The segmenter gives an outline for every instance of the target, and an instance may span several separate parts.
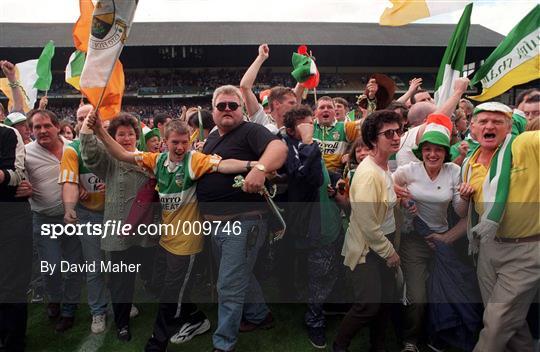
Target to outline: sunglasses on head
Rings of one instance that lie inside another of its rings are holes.
[[[238,109],[239,105],[238,103],[234,102],[221,102],[217,104],[216,105],[216,109],[221,112],[225,111],[227,108],[232,111],[236,111]]]
[[[392,139],[395,133],[399,137],[401,137],[404,133],[403,129],[402,128],[398,128],[396,129],[389,129],[378,133],[378,135],[384,134],[384,136],[388,139]]]

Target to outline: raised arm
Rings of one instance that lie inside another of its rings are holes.
[[[306,88],[300,83],[297,83],[294,89],[294,92],[297,98],[297,104],[299,105],[302,103],[303,97],[304,92]]]
[[[247,70],[241,80],[240,85],[240,89],[242,93],[246,106],[247,112],[250,117],[258,111],[259,107],[259,103],[256,96],[253,92],[252,88],[260,68],[264,62],[268,59],[269,55],[269,48],[267,44],[263,44],[259,46],[258,55],[255,59],[251,65]]]
[[[461,97],[467,89],[469,82],[467,78],[463,77],[455,80],[454,87],[454,91],[453,95],[444,102],[434,113],[437,114],[442,114],[450,118],[455,110],[458,104]],[[418,144],[421,139],[425,130],[426,123],[424,122],[419,129],[416,138],[416,144]]]
[[[458,104],[460,99],[467,89],[469,83],[469,79],[463,77],[455,80],[454,85],[454,93],[437,109],[435,113],[443,114],[449,117],[453,114]]]
[[[409,83],[409,88],[406,93],[401,96],[401,97],[397,99],[398,102],[403,103],[405,104],[411,97],[419,88],[423,82],[421,78],[413,78]]]
[[[15,65],[8,61],[2,60],[0,63],[1,68],[8,80],[12,91],[13,99],[13,109],[9,112],[20,112],[24,113],[23,102],[24,101],[22,87],[16,78],[16,72]]]

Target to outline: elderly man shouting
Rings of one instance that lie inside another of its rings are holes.
[[[515,137],[522,129],[517,127],[524,124],[516,114],[512,120],[512,110],[503,104],[490,102],[479,105],[473,112],[473,116],[479,147],[463,162],[462,171],[463,181],[467,183],[461,186],[462,196],[473,192],[470,219],[474,226],[467,231],[474,251],[476,239],[480,238],[478,264],[478,278],[485,309],[483,320],[484,325],[474,352],[533,351],[533,342],[525,319],[530,305],[540,286],[540,223],[538,219],[540,200],[540,176],[539,161],[540,131],[525,132]]]

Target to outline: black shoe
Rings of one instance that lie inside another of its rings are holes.
[[[314,347],[320,349],[324,349],[326,348],[326,344],[325,329],[322,327],[318,328],[314,328],[308,327],[308,337],[310,342],[313,346]]]
[[[427,345],[430,350],[434,352],[444,352],[448,345],[442,341],[442,340],[435,337],[436,338],[432,338]]]
[[[131,340],[131,334],[128,326],[125,326],[120,329],[118,329],[117,334],[117,338],[121,341],[127,342]]]
[[[62,333],[72,328],[74,324],[74,317],[61,317],[57,324],[56,323],[55,331],[59,333]]]
[[[348,350],[337,346],[335,342],[332,345],[331,352],[348,352]]]
[[[251,332],[257,329],[260,329],[265,330],[270,329],[274,327],[274,320],[271,312],[269,312],[263,321],[259,323],[254,323],[247,321],[241,321],[239,331],[242,332]]]
[[[351,304],[341,303],[327,303],[323,304],[323,314],[328,316],[341,315],[346,315],[350,309],[351,308]]]

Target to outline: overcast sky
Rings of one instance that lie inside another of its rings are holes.
[[[362,22],[377,22],[385,7],[390,7],[391,3],[386,0],[269,0],[265,2],[249,0],[140,0],[135,17],[135,22],[200,21],[258,21]],[[0,22],[62,22],[75,23],[79,13],[78,0],[0,0]],[[505,35],[537,4],[537,0],[476,0],[471,22],[487,27]],[[462,11],[455,11],[448,14],[436,16],[426,20],[418,21],[420,23],[457,23]],[[465,1],[463,0],[435,0],[439,1]]]

